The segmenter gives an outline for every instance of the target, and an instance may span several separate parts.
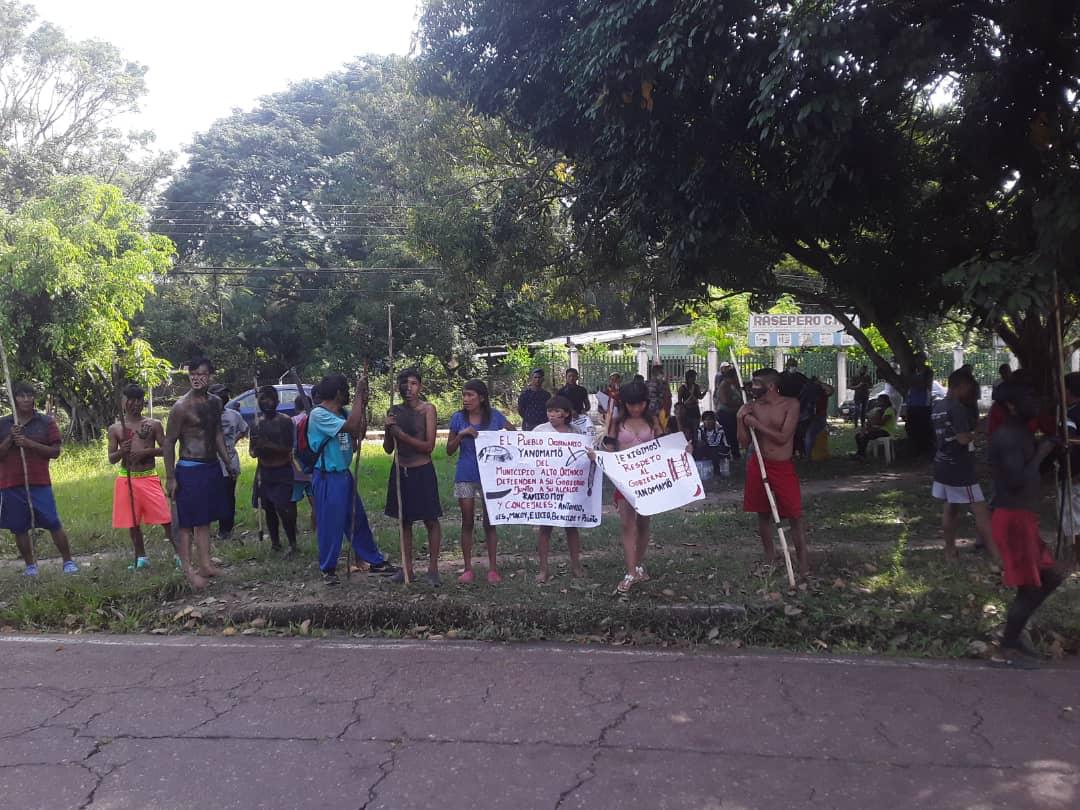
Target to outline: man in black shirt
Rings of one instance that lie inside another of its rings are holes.
[[[1029,428],[1029,421],[1038,414],[1038,401],[1032,388],[1003,382],[997,399],[1007,410],[1006,422],[992,434],[989,453],[995,489],[992,523],[993,541],[1001,554],[1003,585],[1017,588],[1017,596],[1008,611],[1001,647],[1008,663],[1033,667],[1038,654],[1022,640],[1021,633],[1033,613],[1063,581],[1063,576],[1039,533],[1038,516],[1040,497],[1040,465],[1054,449],[1054,441],[1045,437],[1037,443]]]
[[[258,390],[257,399],[260,416],[251,429],[249,455],[258,459],[256,504],[264,510],[273,550],[281,550],[279,524],[284,526],[289,546],[287,556],[297,554],[297,509],[293,498],[294,488],[293,450],[295,442],[295,426],[290,418],[278,412],[279,397],[274,385],[265,385]]]
[[[522,418],[522,430],[531,430],[547,421],[546,404],[551,395],[543,388],[544,378],[544,370],[535,367],[530,373],[528,387],[519,394],[517,406],[518,413]]]
[[[577,417],[588,413],[590,409],[589,395],[586,388],[578,384],[579,374],[575,368],[568,368],[565,373],[565,385],[558,390],[557,394],[564,397],[570,401],[574,409],[573,416]]]

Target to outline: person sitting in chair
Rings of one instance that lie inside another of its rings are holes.
[[[857,432],[855,436],[857,447],[854,457],[861,458],[865,457],[868,444],[873,440],[891,436],[896,426],[896,415],[891,399],[885,394],[880,394],[869,412],[866,426]]]

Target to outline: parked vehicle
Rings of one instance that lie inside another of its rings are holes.
[[[236,408],[237,404],[240,413],[249,425],[254,422],[257,410],[256,393],[254,389],[249,389],[226,403],[226,407]],[[294,403],[297,393],[297,388],[295,384],[278,384],[274,386],[277,391],[279,398],[278,412],[291,417],[297,413]],[[310,397],[312,386],[304,384],[303,389],[305,394]]]
[[[855,406],[854,399],[850,397],[838,406],[840,417],[848,421],[855,421]],[[980,386],[980,392],[979,405],[981,410],[985,411],[989,409],[992,403],[992,386]],[[945,398],[947,394],[947,389],[935,380],[932,385],[931,392],[931,401]],[[870,390],[869,400],[871,407],[877,396],[885,392],[885,383],[879,383]],[[902,421],[906,416],[906,406],[899,401],[898,418]],[[894,397],[894,407],[898,405],[898,400]]]

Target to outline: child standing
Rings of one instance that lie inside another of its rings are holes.
[[[111,426],[108,435],[109,444],[108,457],[111,465],[121,461],[120,473],[114,484],[113,513],[113,528],[128,528],[136,558],[128,570],[139,570],[149,567],[149,560],[146,554],[141,524],[162,525],[167,539],[172,540],[170,509],[156,471],[156,458],[162,455],[164,428],[159,420],[144,418],[142,414],[145,398],[145,391],[137,385],[129,385],[123,389],[122,414],[124,420]]]
[[[549,399],[546,405],[547,422],[535,428],[535,432],[551,432],[585,434],[582,430],[576,428],[573,422],[574,408],[569,399],[560,395],[556,395]],[[536,581],[541,584],[547,583],[550,579],[548,563],[552,526],[538,526],[538,539],[539,573]],[[579,578],[585,576],[580,560],[580,532],[576,527],[567,527],[565,531],[571,563],[572,576]]]
[[[649,408],[650,392],[646,385],[635,381],[620,387],[620,399],[621,403],[619,416],[609,422],[607,434],[604,439],[605,450],[623,451],[642,443],[650,442],[662,435],[662,431]],[[622,542],[626,566],[626,574],[616,588],[617,594],[627,594],[635,584],[650,580],[643,563],[650,537],[650,518],[639,514],[616,489],[614,499],[620,517]]]
[[[404,582],[407,574],[412,581],[412,556],[413,522],[422,521],[427,531],[429,554],[428,582],[434,587],[441,585],[438,568],[438,561],[441,543],[441,527],[439,519],[442,515],[437,478],[431,455],[436,443],[436,411],[433,405],[421,399],[421,377],[417,368],[403,370],[397,377],[398,390],[404,404],[394,406],[386,416],[383,446],[386,453],[394,453],[388,484],[385,514],[402,522],[404,542],[403,570],[393,575],[392,582]],[[398,476],[400,476],[401,504],[398,503]]]
[[[488,388],[484,382],[474,378],[465,383],[462,394],[462,409],[451,416],[446,453],[452,457],[460,448],[455,474],[454,495],[458,501],[462,516],[461,533],[461,545],[465,569],[457,581],[462,584],[472,584],[475,578],[472,566],[472,552],[476,503],[478,497],[483,504],[483,495],[476,453],[475,440],[479,431],[514,429],[502,413],[491,407]],[[497,533],[489,521],[486,508],[482,509],[482,520],[489,561],[487,581],[494,586],[502,581],[497,569]]]

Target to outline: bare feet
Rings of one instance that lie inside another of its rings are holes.
[[[549,573],[545,571],[541,571],[536,577],[536,582],[539,584],[545,584],[550,581],[550,577]]]
[[[207,587],[208,581],[198,573],[194,569],[190,567],[184,570],[185,577],[192,587],[197,590],[201,590]]]
[[[585,572],[581,564],[579,563],[571,568],[571,576],[574,578],[585,578]]]
[[[215,565],[211,564],[211,565],[200,568],[199,573],[202,577],[212,578],[224,574],[224,570]]]

